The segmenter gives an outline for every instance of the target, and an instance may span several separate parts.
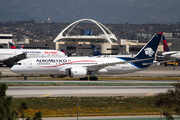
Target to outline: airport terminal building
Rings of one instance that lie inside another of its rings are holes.
[[[3,48],[9,48],[9,44],[7,43],[12,42],[12,39],[13,35],[11,34],[0,34],[0,46],[1,50]]]
[[[91,44],[95,44],[98,49],[102,54],[107,55],[129,54],[135,54],[147,43],[138,43],[138,40],[134,40],[118,39],[116,37],[111,31],[102,24],[100,22],[90,19],[83,19],[76,21],[71,24],[68,26],[62,31],[59,34],[54,40],[53,42],[29,42],[28,38],[25,38],[24,41],[16,42],[18,41],[13,41],[13,35],[11,34],[0,34],[0,48],[8,49],[10,48],[8,42],[13,42],[17,48],[22,42],[24,45],[24,49],[52,49],[59,50],[63,49],[69,56],[75,56],[90,55],[91,57],[92,53]],[[85,29],[81,31],[79,35],[71,35],[71,32],[75,26],[76,27],[80,22],[84,22],[82,21],[89,21],[94,23],[95,24],[102,30],[103,34],[98,35],[94,35],[92,30]],[[170,50],[180,50],[178,46],[180,45],[178,44],[169,44]],[[159,52],[163,52],[163,46],[164,45],[160,44],[157,51]]]

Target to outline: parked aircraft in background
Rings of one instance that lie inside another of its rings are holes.
[[[17,49],[23,49],[24,45],[25,44],[21,44]]]
[[[13,43],[9,42],[9,44],[11,48],[12,49],[16,49],[16,48]]]
[[[93,52],[93,56],[101,56],[102,54],[101,53],[94,44],[91,44],[91,47]]]
[[[110,57],[133,57],[133,55],[102,55],[101,53],[94,44],[91,44],[91,47],[93,52],[93,56],[102,57],[106,58],[108,57],[112,58]]]
[[[62,49],[61,48],[61,52],[62,52],[66,55],[67,55],[65,51]]]
[[[56,75],[54,74],[61,75],[66,75],[72,78],[79,78],[82,80],[88,80],[87,74],[88,75],[90,75],[89,80],[95,80],[99,79],[95,76],[97,75],[106,74],[120,74],[138,71],[143,70],[150,67],[153,63],[153,62],[158,45],[161,39],[161,37],[163,33],[156,33],[149,41],[136,55],[135,57],[115,57],[111,58],[91,57],[75,57],[55,58],[31,58],[22,60],[17,62],[11,69],[12,72],[18,73],[23,75],[25,80],[27,79],[27,75],[39,75],[43,74],[48,75]]]
[[[63,52],[55,50],[35,49],[0,49],[0,63],[2,63],[7,66],[10,67],[15,63],[20,60],[27,58],[33,58],[42,57],[40,58],[49,57],[66,57],[66,56]]]
[[[12,50],[13,49],[23,49],[24,45],[25,44],[21,44],[18,48],[15,47],[13,43],[9,42],[9,44]]]
[[[170,51],[166,40],[164,36],[163,37],[163,51],[165,52],[169,52]]]
[[[164,36],[163,37],[163,44],[164,52],[162,54],[164,57],[170,60],[178,60],[179,62],[180,58],[180,51],[170,51]]]

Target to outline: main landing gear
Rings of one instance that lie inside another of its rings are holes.
[[[88,77],[83,77],[85,78],[78,78],[81,80],[88,80]]]
[[[93,76],[94,77],[89,77],[90,82],[92,80],[93,81],[97,81],[99,79],[97,77]]]
[[[89,77],[89,80],[92,81],[97,81],[99,79],[97,77],[93,76],[94,77]],[[78,78],[81,80],[88,80],[88,77],[83,77],[85,78]]]

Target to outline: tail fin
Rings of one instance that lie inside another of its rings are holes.
[[[128,60],[143,59],[144,59],[144,60],[136,62],[130,63],[133,65],[139,68],[146,68],[152,65],[154,60],[155,54],[158,46],[161,39],[161,37],[163,33],[159,33],[155,34],[143,48],[137,53],[135,57],[131,58],[119,58],[121,59]]]
[[[163,37],[163,48],[164,52],[166,52],[170,51],[169,48],[167,44],[167,42],[164,36]]]
[[[23,49],[24,45],[25,44],[21,44],[17,49]]]
[[[62,52],[66,55],[67,55],[63,49],[61,49],[61,53]]]
[[[156,34],[155,34],[143,48],[136,54],[135,58],[138,59],[147,59],[145,58],[149,59],[147,58],[154,58],[155,56],[156,51],[158,46],[161,39],[161,37],[163,33],[158,33]],[[150,61],[152,62],[153,60],[153,59]]]
[[[16,49],[16,48],[13,43],[9,42],[9,44],[11,48],[12,49]]]
[[[91,44],[92,49],[93,53],[93,56],[97,56],[102,55],[95,45]]]

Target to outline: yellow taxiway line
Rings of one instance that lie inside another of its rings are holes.
[[[44,95],[39,96],[42,97],[53,95],[51,94],[48,94]]]
[[[150,93],[148,94],[145,95],[148,96],[153,94],[155,93]]]

